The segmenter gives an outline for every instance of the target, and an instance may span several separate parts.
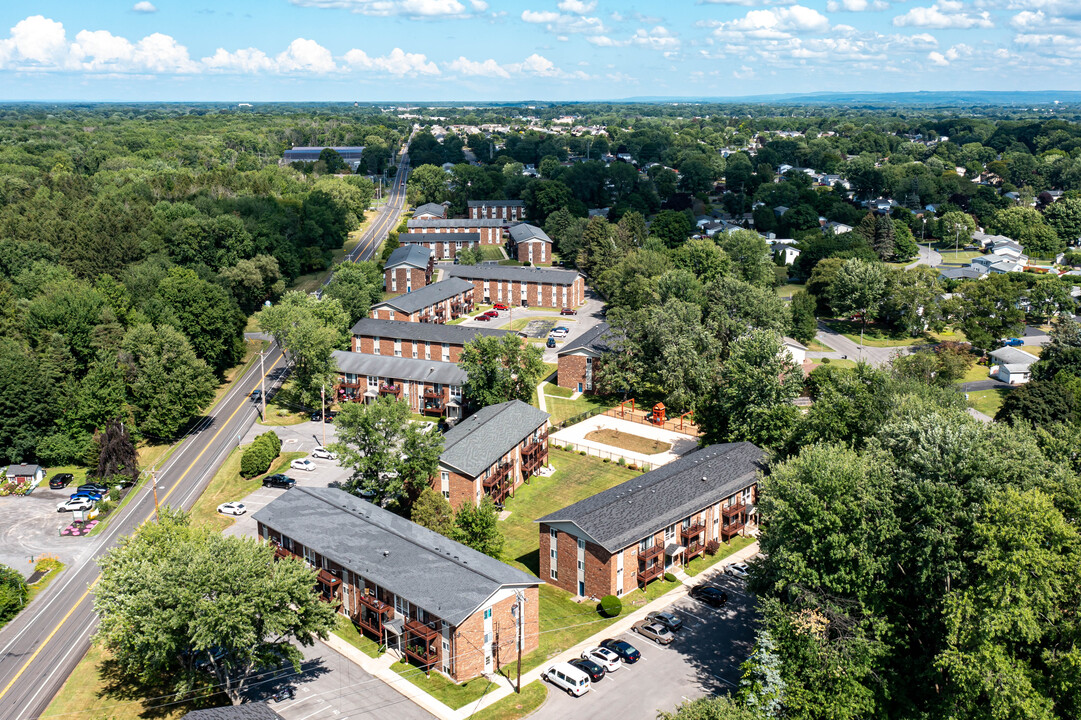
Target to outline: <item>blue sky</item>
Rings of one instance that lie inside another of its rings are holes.
[[[601,0],[258,0],[38,0],[32,3],[6,2],[0,9],[0,100],[221,100],[225,101],[540,100],[615,99],[636,96],[730,96],[782,92],[844,91],[1081,89],[1081,0],[675,0],[626,3]]]

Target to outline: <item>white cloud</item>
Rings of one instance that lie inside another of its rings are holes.
[[[976,28],[985,29],[994,27],[989,12],[985,11],[976,13],[967,13],[965,5],[957,0],[942,0],[928,7],[915,7],[904,14],[894,17],[893,22],[894,26],[906,26],[945,29],[971,29]]]
[[[279,65],[262,51],[255,48],[241,49],[231,53],[222,48],[218,48],[213,56],[204,58],[200,61],[206,68],[213,71],[240,73],[277,72]]]
[[[928,55],[929,60],[936,66],[948,66],[949,62],[942,54],[936,51],[931,51]]]
[[[680,44],[679,38],[662,26],[658,25],[650,30],[638,29],[631,39],[632,43],[653,49],[667,51],[671,51],[679,48]]]
[[[408,53],[398,48],[394,48],[388,55],[381,57],[370,57],[363,50],[353,49],[346,53],[344,58],[346,63],[354,69],[382,71],[395,76],[439,75],[440,71],[435,63],[431,61],[422,53]]]
[[[589,79],[588,75],[583,71],[565,72],[548,59],[538,54],[532,54],[521,62],[501,64],[493,59],[474,61],[462,56],[444,65],[449,72],[471,77],[493,77],[508,79],[514,76],[529,76],[564,79]]]
[[[820,33],[829,30],[829,20],[816,10],[800,5],[770,9],[752,10],[743,17],[727,22],[717,23],[714,35],[720,39],[739,40],[746,38],[765,39],[782,39],[791,37],[796,34]]]
[[[459,58],[445,65],[447,70],[466,76],[477,77],[497,77],[506,79],[510,78],[510,73],[501,66],[493,59],[489,59],[482,61],[471,61],[464,57]]]
[[[488,10],[489,4],[483,0],[470,0],[470,4],[473,9],[478,12],[483,12]]]
[[[584,33],[601,34],[605,32],[604,24],[599,18],[582,15],[564,14],[553,11],[540,11],[524,10],[521,15],[521,19],[527,23],[544,25],[549,32],[560,34],[567,34]]]
[[[376,16],[389,16],[400,15],[416,18],[446,18],[465,17],[469,15],[464,5],[458,0],[290,0],[292,4],[303,7],[310,7],[326,9],[344,9],[355,13]],[[473,3],[474,9],[483,11],[488,5],[482,0],[483,8],[479,8]]]
[[[753,68],[744,64],[737,70],[733,71],[732,76],[737,79],[746,79],[753,78],[756,74]]]
[[[69,53],[69,46],[63,24],[36,14],[20,21],[12,28],[10,38],[2,42],[8,49],[8,53],[11,58],[45,66],[58,66],[66,64]]]
[[[830,12],[849,12],[882,11],[888,9],[889,3],[884,0],[830,0],[827,4],[827,10]]]
[[[297,38],[281,53],[276,57],[277,71],[286,73],[297,72],[329,73],[338,69],[329,50],[313,40],[302,38]]]
[[[91,71],[121,71],[130,65],[135,53],[135,47],[125,38],[113,35],[107,31],[84,31],[77,33],[75,43],[71,46],[70,57],[84,69]]]
[[[190,59],[187,49],[170,36],[160,33],[154,33],[145,37],[136,44],[133,59],[134,66],[141,71],[160,73],[189,73],[198,72],[199,66]]]
[[[700,0],[700,4],[708,4],[753,7],[759,7],[773,5],[788,5],[795,4],[798,0]]]
[[[133,12],[144,13],[153,13],[157,12],[157,8],[152,3],[147,0],[141,0],[132,7]]]
[[[556,7],[565,12],[583,15],[593,11],[597,4],[596,0],[587,1],[581,0],[561,0]]]

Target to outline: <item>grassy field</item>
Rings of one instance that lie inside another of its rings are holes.
[[[542,388],[546,397],[570,398],[574,394],[574,390],[567,388],[563,388],[557,385],[550,383],[546,383]]]
[[[601,443],[632,452],[650,455],[665,452],[671,449],[671,444],[665,442],[611,429],[597,429],[586,434],[585,439]]]
[[[975,362],[968,370],[959,382],[972,382],[985,380],[989,379],[989,367]]]
[[[592,410],[601,410],[613,407],[618,403],[609,398],[601,398],[589,395],[583,395],[577,399],[573,400],[565,398],[546,396],[546,408],[551,416],[550,421],[554,424],[562,422],[573,416]]]
[[[376,658],[380,656],[379,644],[365,635],[353,621],[344,615],[338,614],[338,627],[332,632],[365,654],[372,658]]]
[[[391,667],[398,674],[452,709],[458,709],[477,700],[490,691],[495,689],[499,686],[482,676],[461,684],[456,684],[440,673],[434,671],[427,677],[423,670],[409,663],[395,662]]]
[[[719,551],[712,557],[706,554],[698,556],[685,565],[684,569],[687,575],[694,577],[736,552],[754,543],[755,539],[751,537],[737,536],[728,543],[721,543]]]
[[[857,361],[846,359],[836,359],[824,358],[816,361],[814,360],[811,361],[820,364],[830,365],[834,367],[850,369],[857,367]]]
[[[191,510],[191,523],[196,526],[209,526],[217,530],[222,530],[233,524],[234,518],[218,514],[216,508],[221,503],[238,501],[255,491],[260,486],[263,475],[247,480],[240,476],[241,449],[234,449],[227,458]],[[272,464],[267,474],[272,474],[288,466],[293,459],[303,457],[308,453],[300,452],[283,452]]]
[[[499,260],[498,264],[502,266],[520,266],[521,262],[517,260],[511,259],[506,259],[502,260]]]
[[[1013,388],[995,388],[991,389],[967,393],[969,405],[978,411],[988,416],[993,418],[1000,408],[1008,394],[1012,392]]]
[[[956,252],[953,245],[940,244],[934,247],[942,256],[943,263],[952,263],[969,264],[975,258],[986,254],[977,250],[966,250],[962,249]]]
[[[797,292],[805,289],[805,285],[800,283],[787,283],[776,288],[777,293],[780,297],[789,298]]]
[[[482,260],[487,261],[499,261],[507,259],[500,246],[494,245],[480,245]]]
[[[497,701],[488,707],[471,715],[471,720],[516,720],[526,717],[542,706],[547,698],[549,688],[542,682],[538,680],[523,686],[520,694],[512,694]]]
[[[916,338],[903,334],[894,335],[886,332],[881,328],[869,323],[863,335],[863,345],[870,347],[893,347],[908,346],[927,343],[927,339],[920,337]],[[829,320],[825,322],[830,329],[842,334],[851,341],[860,344],[860,322],[844,320]]]

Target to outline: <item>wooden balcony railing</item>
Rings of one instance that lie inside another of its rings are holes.
[[[445,404],[440,401],[431,401],[426,402],[422,410],[423,414],[428,415],[442,416],[445,411]]]
[[[383,626],[386,622],[394,617],[394,610],[392,606],[382,602],[373,595],[362,593],[358,597],[361,607],[356,618],[356,623],[369,632],[382,644],[383,638]]]
[[[721,527],[721,533],[722,539],[726,540],[736,535],[745,527],[745,523],[740,519],[736,519]]]
[[[705,550],[705,546],[702,542],[694,541],[687,545],[685,553],[685,560],[688,561],[702,554]]]
[[[431,625],[411,619],[404,622],[405,638],[405,654],[412,658],[425,667],[435,664],[439,659],[439,631]]]
[[[705,530],[705,525],[702,523],[697,521],[685,528],[681,528],[681,535],[685,542],[689,542],[698,538]]]
[[[637,578],[639,585],[643,586],[647,583],[663,575],[663,563],[658,562],[644,569],[639,570]]]
[[[543,464],[545,457],[543,453],[535,453],[529,456],[523,456],[521,470],[524,477],[528,477]]]
[[[402,385],[396,385],[382,384],[379,388],[380,395],[392,395],[400,398],[402,391]]]
[[[318,571],[317,579],[317,583],[319,587],[320,599],[327,602],[332,602],[338,599],[338,594],[342,580],[323,568]]]
[[[522,449],[523,456],[532,454],[537,452],[547,445],[548,433],[549,432],[545,431],[539,435],[536,440],[530,440]]]
[[[657,558],[663,555],[664,549],[662,545],[656,544],[645,550],[639,550],[638,558],[640,563],[646,563],[653,558]]]
[[[423,393],[423,398],[430,399],[443,400],[443,392],[430,389],[426,389]]]
[[[722,507],[722,517],[731,517],[736,516],[742,513],[746,506],[741,499],[740,501],[727,506]]]

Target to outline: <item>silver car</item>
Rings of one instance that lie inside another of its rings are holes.
[[[665,627],[657,622],[651,622],[647,620],[637,622],[633,627],[634,631],[643,636],[651,639],[661,645],[667,645],[671,643],[674,638],[673,634]]]

